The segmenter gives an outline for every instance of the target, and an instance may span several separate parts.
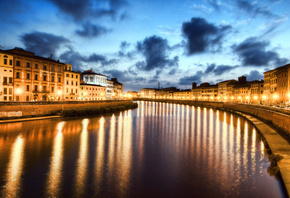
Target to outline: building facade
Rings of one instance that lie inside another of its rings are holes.
[[[8,54],[0,50],[0,101],[13,101],[14,92],[13,85],[13,55]]]
[[[32,52],[26,51],[20,48],[14,48],[14,49],[4,51],[14,56],[13,60],[14,94],[14,101],[53,101],[58,100],[59,95],[58,93],[63,90],[63,76],[64,64],[54,60],[37,56]]]
[[[101,85],[96,85],[81,83],[80,88],[80,100],[87,101],[93,101],[102,100],[106,100],[106,87],[100,86]]]
[[[61,95],[61,99],[69,101],[75,101],[80,99],[80,79],[81,73],[73,71],[72,70],[72,65],[66,64],[65,63],[64,80],[64,92],[63,94],[59,94]]]

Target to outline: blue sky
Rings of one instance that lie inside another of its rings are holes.
[[[147,87],[157,88],[159,80],[161,87],[174,86],[183,89],[190,88],[192,82],[202,83],[207,82],[214,84],[224,80],[233,79],[245,74],[249,80],[263,79],[263,72],[289,63],[290,57],[290,44],[289,40],[290,32],[289,12],[290,2],[286,0],[264,0],[257,1],[235,0],[191,0],[84,0],[80,1],[68,0],[11,0],[9,1],[0,1],[1,13],[0,30],[0,45],[2,49],[10,49],[16,47],[20,47],[44,57],[53,55],[53,59],[72,64],[74,69],[82,71],[92,68],[96,72],[105,74],[111,77],[115,77],[124,84],[124,91],[133,90],[138,91],[142,88]]]

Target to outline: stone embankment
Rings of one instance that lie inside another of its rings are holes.
[[[0,103],[0,119],[5,120],[9,119],[24,118],[38,117],[49,116],[61,115],[65,117],[74,116],[92,115],[93,113],[97,114],[122,110],[128,109],[136,107],[129,99],[125,101],[110,101],[74,102],[38,102],[34,103],[30,102],[19,103]]]
[[[164,102],[189,105],[203,107],[214,108],[229,111],[237,114],[244,117],[252,123],[260,134],[270,155],[269,159],[274,169],[282,178],[287,195],[290,197],[290,147],[289,143],[290,137],[290,110],[280,109],[275,108],[256,105],[234,103],[218,102],[198,101],[194,101],[166,100],[160,100],[142,99],[148,101]]]

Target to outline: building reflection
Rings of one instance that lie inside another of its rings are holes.
[[[84,193],[86,185],[85,184],[86,179],[87,175],[88,151],[88,130],[87,130],[89,122],[89,119],[83,119],[82,122],[82,129],[80,137],[80,141],[79,152],[78,156],[76,173],[75,186],[75,195],[78,197],[82,197]]]
[[[62,131],[65,124],[65,122],[59,122],[57,125],[57,133],[54,139],[52,155],[51,161],[49,175],[48,173],[47,192],[49,197],[59,197],[60,195],[60,187],[62,174],[63,160],[63,135]]]
[[[19,191],[20,193],[21,183],[21,178],[23,170],[24,153],[25,141],[22,135],[18,135],[12,147],[10,158],[7,169],[6,180],[6,184],[4,185],[4,189],[3,191],[4,197],[18,197],[20,196]]]

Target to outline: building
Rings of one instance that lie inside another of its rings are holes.
[[[107,87],[107,80],[108,76],[103,75],[99,73],[95,73],[91,68],[91,70],[87,70],[82,73],[82,79],[85,83],[90,84],[99,85],[105,87]]]
[[[234,90],[233,89],[233,84],[238,81],[234,80],[228,80],[226,81],[225,81],[218,83],[218,97],[219,97],[218,99],[222,101],[228,101],[232,96]]]
[[[193,100],[200,100],[209,101],[213,101],[217,100],[218,94],[218,85],[210,85],[210,84],[206,82],[207,83],[203,83],[199,85],[201,86],[197,86],[196,83],[194,83],[192,84],[191,95],[193,96],[191,96]]]
[[[106,87],[104,87],[99,85],[85,84],[83,81],[80,85],[80,100],[89,101],[106,100]]]
[[[111,78],[111,81],[113,81],[113,90],[112,99],[117,99],[117,100],[122,98],[123,92],[123,84],[119,82],[118,82],[117,78]]]
[[[113,99],[114,89],[114,82],[112,80],[108,80],[107,78],[107,85],[106,89],[107,87],[106,92],[106,99],[108,100],[112,100]]]
[[[191,98],[191,90],[189,89],[185,89],[187,90],[183,90],[175,91],[173,95],[173,98],[177,100],[190,100]]]
[[[80,99],[80,79],[81,73],[79,72],[72,71],[72,65],[68,64],[65,64],[64,77],[64,92],[62,95],[61,93],[59,94],[63,96],[60,98],[67,101],[75,101]]]
[[[13,55],[13,60],[14,94],[14,101],[51,101],[58,100],[60,94],[63,90],[63,76],[64,64],[54,60],[47,58],[36,56],[33,52],[29,52],[24,50],[20,48],[15,48],[11,50],[5,50],[4,52],[8,54]]]
[[[265,104],[272,105],[277,103],[278,96],[277,91],[277,69],[273,69],[275,70],[270,70],[266,72],[264,72],[264,96]]]
[[[13,99],[14,92],[13,89],[13,55],[8,54],[1,50],[0,51],[0,101],[12,101]]]

